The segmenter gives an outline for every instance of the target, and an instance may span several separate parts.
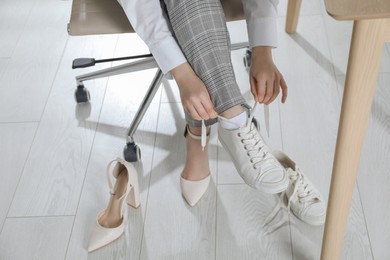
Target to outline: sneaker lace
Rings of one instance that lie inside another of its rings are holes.
[[[290,168],[286,171],[289,175],[291,181],[294,186],[294,189],[292,195],[290,196],[289,203],[290,205],[290,202],[294,197],[296,194],[298,199],[299,203],[309,202],[313,202],[319,199],[319,194],[313,190],[313,188],[309,183],[305,181],[305,178],[299,168],[295,168],[297,169],[295,171]]]
[[[280,194],[279,201],[277,204],[268,216],[264,222],[264,226],[268,226],[267,233],[271,233],[279,228],[288,221],[290,214],[291,202],[296,196],[300,204],[305,203],[309,204],[316,201],[320,199],[320,195],[316,192],[310,184],[306,182],[304,176],[298,167],[296,170],[290,168],[286,171],[289,175],[290,181],[290,185],[293,185],[294,189],[287,203],[287,207],[283,207],[284,205],[283,201],[287,193],[284,192]],[[281,209],[285,209],[288,213],[283,215],[282,219],[273,225],[269,225],[272,220],[276,217],[278,213]]]
[[[260,137],[256,128],[252,125],[240,128],[240,133],[238,134],[243,144],[245,150],[246,150],[254,169],[258,169],[261,165],[266,163],[270,160],[273,161],[272,157],[267,156],[268,152],[267,147],[266,149],[265,144]]]
[[[202,150],[204,150],[207,140],[207,128],[203,119],[201,121],[201,142]],[[265,125],[268,137],[269,137],[269,106],[264,104],[264,111]],[[252,107],[250,116],[246,128],[249,128],[251,132],[252,131],[257,129],[256,128],[252,129],[254,127],[251,127],[251,123],[254,116],[254,112],[258,103],[256,101],[253,107]],[[224,120],[228,120],[227,119],[223,117],[218,115],[217,117],[220,119]],[[240,125],[236,125],[241,129],[242,128]],[[263,145],[264,147],[264,142]]]
[[[245,150],[247,151],[247,154],[254,169],[260,168],[261,166],[269,161],[274,161],[273,157],[267,156],[268,150],[259,134],[257,129],[252,123],[257,104],[256,102],[252,109],[248,120],[246,125],[242,126],[237,124],[239,131],[238,135],[240,138]],[[223,120],[227,120],[227,119],[219,115],[218,118]]]

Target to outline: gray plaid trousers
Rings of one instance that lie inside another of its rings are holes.
[[[165,8],[171,24],[174,35],[187,60],[201,80],[203,81],[207,88],[217,113],[219,114],[237,105],[244,105],[245,101],[240,91],[236,81],[231,61],[230,44],[230,40],[222,7],[219,0],[164,0],[165,4]],[[193,126],[201,126],[201,122],[193,119],[186,112],[186,119],[187,123]],[[216,120],[205,121],[206,125],[210,125],[216,122]]]

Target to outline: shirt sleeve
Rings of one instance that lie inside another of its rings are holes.
[[[160,1],[156,0],[119,0],[122,7],[133,28],[140,37],[146,44],[164,74],[168,73],[170,70],[187,61],[185,57],[172,34],[169,27],[167,19],[160,5]]]
[[[257,46],[268,46],[277,47],[277,6],[279,2],[278,0],[243,0],[243,4],[247,23],[248,35],[250,48]]]

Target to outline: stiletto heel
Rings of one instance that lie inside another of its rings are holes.
[[[131,205],[138,207],[139,205],[139,200],[137,176],[136,169],[129,163],[119,158],[112,161],[107,165],[106,173],[106,177],[110,191],[111,196],[107,208],[98,214],[94,229],[90,238],[88,249],[89,252],[93,251],[106,245],[118,238],[123,234],[127,220],[127,215],[124,213],[126,201],[130,202],[127,198],[130,192],[132,194]],[[116,163],[112,172],[112,175],[116,180],[115,186],[112,185],[110,174],[110,169],[113,163]]]

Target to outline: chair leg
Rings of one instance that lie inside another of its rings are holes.
[[[91,72],[86,74],[80,75],[76,77],[77,85],[82,85],[83,81],[95,79],[105,77],[114,76],[137,71],[141,71],[143,70],[157,67],[157,65],[153,57],[149,58],[144,58],[140,60],[120,65],[96,71]]]
[[[163,77],[162,71],[159,68],[143,100],[140,105],[128,130],[126,146],[125,146],[123,151],[125,160],[129,162],[134,162],[140,160],[140,152],[138,147],[133,140],[133,136],[138,128],[139,124],[144,116],[161,84],[161,81]]]
[[[287,33],[295,33],[296,31],[298,21],[300,10],[302,0],[288,0],[288,5],[286,21],[286,27],[285,29]]]
[[[321,255],[321,260],[329,260],[340,259],[340,255],[346,224],[348,220],[350,206],[358,168],[360,156],[366,130],[379,69],[384,38],[386,19],[377,19],[375,20],[365,20],[355,21],[354,25],[343,99],[332,175],[324,234]]]

